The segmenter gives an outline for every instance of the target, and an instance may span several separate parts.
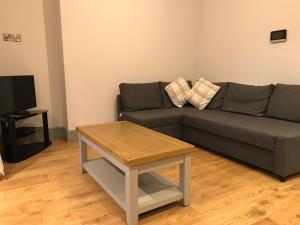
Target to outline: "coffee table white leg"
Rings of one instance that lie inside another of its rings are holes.
[[[79,135],[79,139],[80,151],[80,164],[81,172],[84,173],[85,171],[83,167],[83,163],[87,161],[87,144],[82,140],[81,135]]]
[[[182,190],[183,194],[183,205],[186,206],[190,205],[190,192],[191,186],[190,188],[191,168],[191,155],[189,154],[185,154],[184,159],[184,163],[180,164],[180,189]]]
[[[126,170],[125,177],[126,186],[125,184],[126,199],[126,210],[127,224],[130,225],[137,225],[138,223],[138,174],[137,169],[131,169],[129,168],[127,172]]]

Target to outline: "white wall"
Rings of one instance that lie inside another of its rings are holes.
[[[7,32],[22,34],[23,42],[19,43],[4,42],[0,39],[0,75],[17,74],[35,74],[38,107],[50,109],[49,121],[51,127],[60,127],[64,125],[68,130],[74,130],[77,125],[105,122],[113,120],[115,115],[115,97],[118,92],[118,84],[122,82],[146,82],[162,80],[173,80],[180,75],[193,80],[201,76],[216,81],[232,81],[255,84],[276,83],[300,83],[300,12],[300,0],[254,0],[250,1],[232,0],[122,0],[89,0],[85,1],[75,0],[18,0],[10,1],[0,0],[0,34]],[[288,29],[288,42],[280,44],[270,44],[269,39],[270,31],[284,28]],[[62,42],[61,44],[61,28],[62,27]],[[68,118],[65,116],[68,108]],[[59,14],[59,1],[61,9]],[[62,55],[62,43],[64,51]]]
[[[68,117],[68,130],[74,130],[77,125],[90,124],[111,121],[115,118],[115,98],[118,92],[118,84],[122,82],[146,82],[162,80],[173,80],[179,76],[184,76],[191,79],[195,78],[196,64],[196,17],[198,0],[90,0],[86,1],[74,0],[60,0],[62,25],[67,101]]]
[[[10,1],[0,0],[0,32],[1,36],[0,43],[0,75],[34,74],[35,78],[37,101],[38,108],[45,108],[49,109],[49,127],[63,127],[63,101],[64,95],[60,94],[64,88],[58,78],[62,76],[63,72],[62,68],[58,66],[61,62],[56,62],[56,57],[59,56],[59,44],[56,35],[50,33],[56,30],[55,25],[60,23],[57,16],[59,13],[55,16],[55,11],[59,5],[57,0],[45,1],[47,4],[44,8],[43,1],[39,0],[18,0]],[[4,42],[2,39],[2,33],[18,33],[22,34],[22,42],[18,43],[10,42]],[[36,125],[41,125],[41,120],[31,120]],[[44,25],[47,21],[47,26]],[[47,38],[46,36],[47,29]]]
[[[280,83],[300,83],[300,0],[253,0],[249,1],[241,0],[200,0],[199,5],[198,30],[199,30],[198,42],[198,73],[210,79],[217,81],[233,81],[253,84]],[[270,31],[279,29],[288,29],[288,42],[279,44],[270,44]]]
[[[52,119],[56,122],[56,126],[63,127],[67,130],[67,123],[66,100],[65,86],[64,69],[63,57],[62,40],[61,23],[60,14],[60,5],[59,0],[43,0],[43,4],[44,20],[46,37],[47,53],[48,63],[49,83],[51,98]]]

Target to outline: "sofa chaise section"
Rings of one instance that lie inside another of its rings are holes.
[[[298,123],[274,119],[270,118],[256,117],[233,113],[214,110],[205,110],[195,113],[190,110],[183,114],[182,125],[182,139],[187,141],[210,149],[220,153],[225,154],[269,171],[283,178],[300,172],[300,124]]]

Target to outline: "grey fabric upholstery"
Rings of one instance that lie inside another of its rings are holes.
[[[124,112],[125,111],[133,111],[147,109],[163,108],[162,97],[159,82],[154,82],[156,83],[133,84],[129,84],[123,83],[119,85],[121,100]]]
[[[116,105],[117,115],[118,121],[120,119],[121,113],[123,110],[122,109],[121,96],[119,95],[117,95],[116,101]]]
[[[290,93],[298,93],[298,87],[288,87],[280,85],[277,88],[278,93],[274,92],[274,99],[272,98],[266,115],[286,120],[280,120],[272,118],[253,116],[231,112],[207,109],[201,111],[193,107],[186,106],[181,109],[176,107],[167,107],[165,104],[163,108],[155,109],[150,109],[131,112],[126,112],[122,111],[120,119],[130,121],[180,139],[229,156],[271,172],[283,178],[293,175],[300,172],[300,123],[288,121],[287,119],[298,121],[300,113],[300,104],[297,100],[300,93],[295,96]],[[244,107],[255,114],[262,113],[262,102],[267,102],[265,97],[257,106]],[[287,111],[284,111],[277,103],[271,101],[288,101],[298,108],[294,109],[286,104]],[[242,98],[242,104],[237,106],[237,108],[241,107],[244,103],[245,98]],[[211,106],[218,109],[218,104]],[[124,109],[121,104],[118,109]],[[118,103],[123,104],[122,98]],[[267,93],[265,89],[262,93]]]
[[[169,126],[165,126],[153,128],[153,130],[155,130],[164,134],[174,137],[178,139],[181,139],[181,125],[167,125]]]
[[[274,85],[258,86],[248,85],[233,83],[229,83],[224,99],[222,106],[222,110],[227,111],[241,113],[256,116],[263,116],[266,110],[269,100],[274,88]]]
[[[275,118],[292,121],[299,122],[300,122],[300,85],[293,85],[277,84],[271,98],[267,109],[266,116],[269,117]]]
[[[184,115],[183,113],[182,125],[195,128],[222,136],[234,140],[270,150],[270,151],[274,151],[277,137],[281,137],[282,139],[300,135],[300,124],[296,123],[261,117],[257,117],[215,110],[207,110],[199,111],[192,109],[194,108],[188,109],[186,107]]]
[[[213,83],[221,88],[219,90],[217,93],[211,101],[206,108],[209,109],[221,109],[226,92],[228,86],[228,82],[225,82],[221,83]]]
[[[296,137],[278,137],[276,144],[276,148],[274,152],[261,148],[226,138],[222,136],[211,133],[194,128],[183,126],[182,129],[182,139],[189,142],[203,147],[209,150],[223,154],[234,158],[263,169],[273,173],[283,178],[299,173],[300,169],[300,165],[299,161],[300,157],[300,138],[295,136]]]
[[[279,175],[282,177],[287,177],[291,175],[293,175],[300,172],[300,137],[295,135],[291,135],[288,137],[278,137],[276,143],[274,166],[274,173]]]
[[[247,163],[261,168],[274,173],[274,153],[265,149],[260,148],[230,139],[211,133],[199,130],[194,128],[183,126],[182,129],[182,139],[193,144],[200,146],[208,150],[212,150],[219,153],[229,156]]]
[[[122,119],[125,120],[131,121],[149,128],[154,128],[167,126],[174,125],[181,125],[181,121],[182,109],[175,107],[171,108],[166,108],[158,109],[146,110],[131,112],[123,112],[122,115]]]

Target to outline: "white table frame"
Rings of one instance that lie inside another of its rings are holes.
[[[136,166],[128,166],[118,160],[106,151],[79,133],[80,155],[80,167],[82,173],[88,172],[113,199],[125,210],[128,225],[138,225],[138,215],[145,212],[179,200],[182,201],[183,206],[187,206],[190,205],[190,188],[191,166],[191,154],[189,153],[178,156],[160,160]],[[179,187],[180,195],[170,196],[170,198],[165,198],[168,196],[163,196],[164,200],[155,202],[156,203],[149,206],[140,207],[138,201],[138,193],[139,189],[138,184],[139,175],[152,171],[159,168],[173,166],[179,164]],[[115,193],[99,179],[97,179],[97,173],[100,171],[95,171],[87,166],[88,161],[87,148],[87,144],[99,153],[108,161],[120,170],[124,172],[125,176],[125,203],[121,201]]]

